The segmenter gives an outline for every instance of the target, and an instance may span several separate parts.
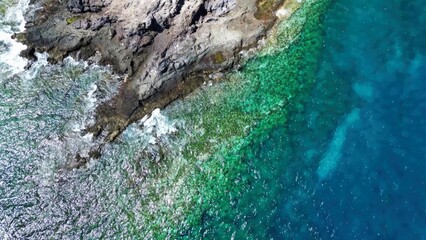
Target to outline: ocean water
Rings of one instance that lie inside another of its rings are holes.
[[[270,235],[276,238],[303,239],[426,239],[426,175],[425,147],[426,115],[426,64],[425,60],[426,44],[426,1],[383,1],[379,0],[367,1],[336,0],[332,4],[324,17],[324,47],[321,57],[321,63],[316,75],[316,85],[303,110],[294,112],[290,124],[277,129],[288,128],[291,133],[288,141],[282,141],[283,135],[272,132],[269,140],[259,146],[258,160],[271,161],[291,159],[288,167],[283,173],[283,178],[280,182],[287,190],[278,201],[277,224],[281,230]],[[277,153],[283,155],[277,159]],[[286,155],[285,148],[290,148]]]
[[[426,5],[420,0],[410,1],[288,0],[295,13],[277,27],[276,37],[257,56],[246,62],[240,71],[228,74],[226,81],[206,84],[189,96],[153,113],[129,127],[117,141],[104,147],[101,159],[91,161],[81,169],[67,168],[77,152],[83,155],[93,146],[99,144],[91,135],[82,133],[85,125],[92,123],[95,106],[113,96],[120,82],[107,67],[90,66],[84,62],[68,59],[58,66],[47,63],[45,54],[38,53],[38,61],[25,71],[26,60],[19,58],[18,53],[24,47],[11,39],[12,32],[22,31],[23,21],[22,14],[29,1],[1,1],[0,6],[0,210],[0,239],[177,239],[426,239],[425,147],[426,77]]]

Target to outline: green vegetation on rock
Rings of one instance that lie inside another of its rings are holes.
[[[74,23],[76,21],[82,18],[81,16],[73,16],[71,17],[70,17],[66,19],[66,23],[69,25]]]

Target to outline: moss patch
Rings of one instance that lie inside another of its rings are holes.
[[[220,64],[224,62],[225,62],[225,58],[222,52],[218,51],[220,52],[215,53],[214,56],[214,63],[216,64]]]
[[[68,25],[73,24],[74,22],[83,18],[84,17],[76,15],[71,17],[70,17],[66,19],[67,26]]]

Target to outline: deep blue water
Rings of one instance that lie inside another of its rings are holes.
[[[306,107],[301,111],[294,113],[290,125],[283,127],[291,131],[291,138],[284,140],[278,128],[259,149],[258,158],[264,160],[281,154],[281,161],[289,162],[280,182],[285,186],[281,199],[276,199],[281,207],[274,226],[277,230],[272,234],[277,238],[312,239],[426,239],[426,0],[407,1],[395,0],[336,0],[324,19],[324,50],[317,76],[317,84],[311,98],[306,101]]]

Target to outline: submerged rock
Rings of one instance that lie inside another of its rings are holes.
[[[232,68],[240,59],[239,51],[255,46],[275,21],[275,14],[271,14],[283,1],[271,0],[145,0],[71,0],[65,1],[35,0],[31,3],[42,7],[34,14],[28,16],[26,33],[18,37],[30,47],[25,54],[36,51],[49,53],[50,61],[57,62],[69,55],[85,60],[90,59],[97,53],[99,64],[111,65],[117,73],[127,76],[118,94],[110,101],[99,106],[97,112],[97,122],[87,130],[93,132],[109,141],[114,139],[126,126],[140,118],[148,112],[158,107],[162,107],[172,101],[190,92],[203,82],[209,74]]]

